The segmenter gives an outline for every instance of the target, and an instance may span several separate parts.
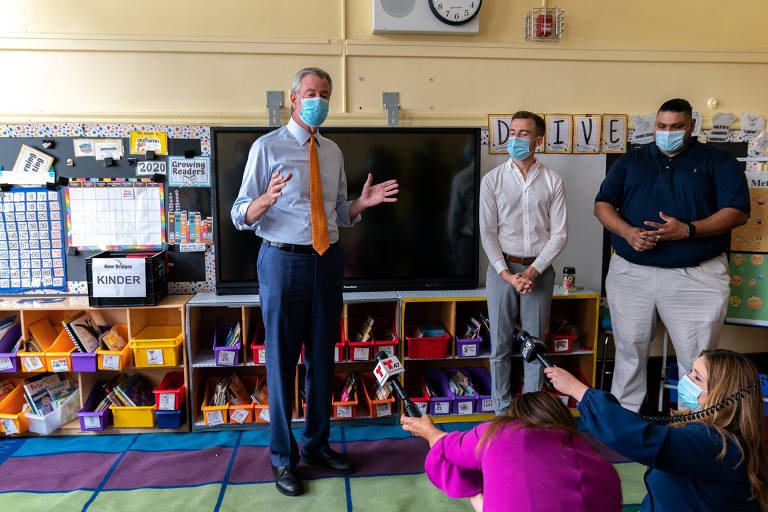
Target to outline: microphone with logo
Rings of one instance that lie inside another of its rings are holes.
[[[521,344],[520,348],[520,352],[525,362],[530,363],[537,359],[546,367],[550,367],[553,365],[542,355],[547,352],[546,346],[539,340],[531,336],[525,331],[520,331],[516,337],[517,341]],[[553,391],[554,389],[549,379],[545,379],[544,383],[548,390]]]
[[[396,393],[403,403],[405,415],[411,417],[421,417],[422,415],[419,409],[407,396],[402,386],[396,376],[400,374],[404,373],[404,368],[395,356],[389,356],[385,351],[379,351],[373,356],[377,360],[377,364],[374,370],[374,374],[380,386],[382,386],[389,381],[392,385]]]

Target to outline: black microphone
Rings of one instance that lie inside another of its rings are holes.
[[[373,355],[378,362],[377,367],[374,371],[375,376],[380,364],[383,369],[383,373],[379,373],[387,376],[387,381],[391,383],[396,393],[404,405],[404,412],[406,416],[413,417],[421,417],[422,414],[418,407],[408,398],[402,386],[397,378],[392,377],[404,372],[399,362],[395,356],[390,356],[382,350]],[[397,367],[395,372],[390,372],[392,363],[395,363]]]
[[[547,350],[546,346],[536,338],[531,337],[526,331],[522,331],[516,335],[516,339],[521,343],[520,352],[525,362],[532,363],[536,358],[547,368],[552,367],[552,365],[543,355]],[[555,389],[550,380],[547,377],[544,383],[546,388],[551,391]]]

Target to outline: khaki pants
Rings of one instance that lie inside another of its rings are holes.
[[[675,350],[680,375],[690,373],[693,364],[703,350],[717,347],[727,310],[729,291],[729,270],[726,255],[722,254],[696,266],[680,268],[665,268],[632,264],[614,253],[605,282],[616,349],[615,365],[611,392],[626,409],[638,411],[646,395],[647,365],[650,343],[655,334],[657,312],[666,328]]]

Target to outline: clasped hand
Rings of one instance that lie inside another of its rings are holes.
[[[536,276],[538,276],[538,272],[532,267],[528,267],[525,271],[519,272],[514,274],[508,271],[502,271],[501,278],[508,284],[513,287],[521,294],[525,294],[530,292],[534,289]]]
[[[645,221],[644,225],[655,228],[653,231],[638,227],[632,227],[626,232],[624,237],[633,249],[639,252],[646,251],[652,249],[659,243],[672,240],[680,240],[688,237],[688,230],[686,224],[673,217],[668,216],[660,211],[659,216],[664,222]]]

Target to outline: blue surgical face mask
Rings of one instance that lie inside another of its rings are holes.
[[[657,130],[655,133],[655,141],[657,145],[662,151],[670,153],[675,152],[683,146],[684,142],[685,131],[682,130],[678,131],[667,131]]]
[[[679,379],[678,386],[678,395],[681,403],[692,411],[697,411],[701,408],[698,399],[703,390],[696,384],[692,381],[688,375],[685,375]]]
[[[299,117],[303,122],[310,126],[315,127],[320,126],[325,120],[327,116],[329,103],[328,101],[320,97],[311,97],[309,98],[301,98],[301,109]]]
[[[531,140],[513,136],[508,138],[507,151],[514,160],[521,161],[526,159],[532,152],[530,149]]]

